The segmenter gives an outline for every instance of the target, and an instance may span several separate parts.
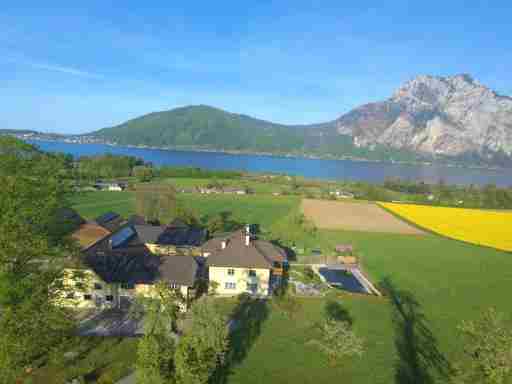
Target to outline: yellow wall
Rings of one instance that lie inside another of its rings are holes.
[[[198,247],[177,247],[170,245],[160,245],[156,244],[146,243],[146,246],[150,252],[159,255],[182,255],[197,256],[201,255],[201,249]]]
[[[155,286],[152,284],[137,284],[135,287],[135,293],[136,295],[148,298],[156,298]],[[188,301],[188,294],[189,288],[186,286],[179,286],[179,290],[182,296]],[[187,308],[186,304],[179,303],[180,310],[184,312]]]
[[[66,269],[64,272],[63,284],[66,289],[65,292],[74,292],[74,298],[67,298],[65,293],[58,300],[58,304],[64,306],[74,307],[78,309],[93,308],[97,307],[96,302],[96,297],[102,298],[102,307],[110,307],[116,304],[119,296],[128,296],[133,298],[137,295],[145,297],[155,297],[154,284],[136,284],[133,289],[122,289],[119,284],[106,284],[93,270],[87,269]],[[181,294],[188,300],[188,293],[189,287],[180,285],[179,289]],[[114,296],[113,301],[109,302],[104,299],[108,295]],[[94,289],[94,283],[101,284],[102,289]],[[92,295],[91,300],[85,300],[83,296],[87,294]],[[186,305],[179,305],[184,312],[186,309]],[[77,283],[81,284],[80,288]]]
[[[105,282],[93,271],[89,269],[66,269],[64,272],[63,284],[65,288],[65,293],[59,300],[59,304],[66,306],[70,306],[78,308],[92,308],[96,307],[96,302],[95,298],[98,296],[103,298],[103,305],[108,306],[112,305],[115,302],[108,302],[104,299],[106,295],[113,295],[113,290],[111,286]],[[74,298],[66,298],[66,292],[74,292]],[[88,294],[92,295],[91,300],[85,300],[83,296]],[[99,289],[94,288],[95,283],[99,284],[103,287]]]
[[[270,269],[261,269],[253,268],[251,269],[257,272],[255,277],[249,276],[249,271],[251,268],[235,268],[215,267],[209,266],[209,280],[217,283],[216,293],[220,295],[237,295],[246,292],[250,292],[247,287],[247,283],[257,284],[257,289],[256,294],[264,296],[269,295]],[[226,283],[236,283],[236,289],[230,289],[226,288]],[[234,270],[234,275],[229,275],[228,272],[229,268]]]

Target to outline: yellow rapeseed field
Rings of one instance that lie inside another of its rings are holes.
[[[405,219],[433,232],[455,239],[508,251],[512,251],[512,212],[488,211],[484,210],[425,206],[409,204],[385,203],[379,203],[385,208],[404,218]]]

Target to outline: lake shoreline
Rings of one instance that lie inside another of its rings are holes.
[[[346,182],[363,182],[380,184],[389,179],[398,178],[405,181],[422,182],[429,184],[436,184],[440,182],[456,185],[481,185],[494,184],[501,187],[510,187],[512,178],[512,169],[498,170],[475,169],[430,165],[419,165],[361,161],[323,159],[245,154],[232,154],[216,151],[200,151],[144,148],[90,143],[84,144],[57,141],[25,140],[45,151],[52,152],[68,153],[77,158],[85,156],[95,156],[109,154],[137,157],[156,166],[186,167],[219,170],[240,171],[250,173],[285,175],[302,177],[310,179],[339,181]]]
[[[228,150],[204,148],[192,146],[188,147],[184,146],[175,147],[165,146],[161,147],[155,146],[135,145],[96,141],[92,142],[84,142],[43,138],[34,138],[32,137],[28,140],[50,142],[54,142],[78,145],[86,145],[95,144],[121,148],[129,148],[168,151],[209,153],[214,153],[234,155],[244,155],[265,156],[274,158],[293,159],[318,160],[348,161],[357,162],[370,163],[389,164],[411,166],[428,166],[467,169],[495,171],[505,170],[508,168],[502,167],[495,167],[471,165],[441,162],[402,161],[384,160],[376,160],[347,156],[335,157],[337,156],[325,156],[301,154],[296,154],[286,153],[280,154],[268,152],[263,152],[240,150]]]

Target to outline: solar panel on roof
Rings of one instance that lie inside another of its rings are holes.
[[[98,218],[96,221],[101,223],[105,223],[110,221],[118,217],[119,216],[117,213],[111,212],[109,212],[99,217]]]
[[[183,246],[198,246],[202,244],[207,233],[203,229],[195,228],[174,228],[172,229],[168,229],[164,232],[158,237],[158,244],[170,245]]]
[[[127,241],[132,238],[135,234],[135,230],[131,227],[125,227],[111,237],[111,244],[112,248],[116,248],[122,245]]]

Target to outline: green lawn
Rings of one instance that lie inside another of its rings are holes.
[[[328,368],[321,355],[304,343],[311,336],[310,325],[322,318],[326,299],[304,299],[303,309],[295,319],[289,320],[273,310],[262,324],[260,336],[256,338],[246,358],[234,368],[230,383],[282,383],[286,382],[303,383],[338,382],[361,383],[393,383],[397,363],[407,366],[413,363],[414,353],[437,350],[449,361],[458,362],[462,345],[456,328],[463,319],[474,319],[480,316],[484,309],[494,306],[512,322],[509,293],[512,288],[512,258],[510,254],[470,245],[431,235],[421,237],[400,235],[340,232],[331,232],[322,234],[332,240],[353,243],[362,256],[367,270],[375,282],[388,278],[400,295],[402,304],[411,303],[415,315],[393,317],[394,307],[387,298],[383,299],[346,295],[341,298],[340,302],[352,317],[355,330],[366,339],[366,352],[362,360],[352,360],[338,368]],[[435,339],[430,341],[427,335],[418,331],[417,337],[403,339],[408,328],[415,321],[417,331],[421,322]],[[399,354],[395,346],[395,342],[408,344],[407,353]]]
[[[126,217],[135,213],[135,194],[132,192],[119,192],[99,191],[97,192],[84,192],[75,196],[72,202],[74,207],[78,212],[82,216],[87,219],[93,219],[104,213],[110,211],[114,211]]]
[[[73,348],[68,352],[72,352],[65,361],[52,362],[44,367],[35,371],[29,382],[33,384],[63,384],[76,377],[83,377],[86,383],[114,383],[131,372],[136,358],[136,354],[137,338],[99,337],[77,337]]]
[[[228,383],[329,383],[334,382],[361,383],[406,383],[394,379],[396,367],[410,364],[415,355],[427,351],[438,351],[450,361],[456,362],[463,346],[456,329],[463,319],[477,319],[486,308],[494,306],[512,322],[509,293],[512,289],[512,254],[463,243],[433,235],[418,236],[323,230],[304,237],[302,245],[307,248],[319,247],[329,250],[339,243],[352,243],[372,280],[378,283],[388,278],[401,297],[401,305],[410,305],[406,317],[398,315],[391,301],[385,298],[344,295],[339,302],[352,317],[355,330],[366,339],[366,352],[362,359],[349,360],[339,367],[329,367],[321,354],[307,343],[314,333],[313,325],[323,318],[327,299],[302,299],[303,307],[292,320],[271,306],[259,322],[257,332],[251,333],[251,340],[242,343],[245,347],[236,364],[232,365]],[[291,197],[253,196],[216,196],[180,195],[184,202],[202,215],[229,209],[238,220],[268,226],[298,207],[299,200]],[[115,210],[125,215],[133,212],[134,200],[130,193],[98,192],[80,197],[75,207],[88,218],[109,210]],[[423,333],[404,339],[408,324],[433,333],[433,340]],[[400,353],[394,343],[406,344],[407,353]]]
[[[371,297],[345,297],[334,299],[341,307],[349,312],[355,331],[365,337],[365,345],[368,353],[361,358],[349,359],[334,368],[330,366],[322,353],[315,347],[307,343],[317,335],[316,327],[325,317],[326,307],[331,298],[325,299],[309,298],[299,299],[301,306],[298,312],[290,317],[271,304],[258,303],[246,326],[232,336],[231,348],[236,350],[234,361],[229,368],[228,383],[258,384],[263,383],[388,383],[392,382],[393,372],[390,362],[393,358],[393,341],[389,307],[384,300]]]
[[[244,223],[259,224],[263,227],[267,227],[280,218],[287,215],[291,211],[299,207],[300,201],[298,197],[287,196],[249,195],[211,195],[189,194],[178,194],[178,201],[195,212],[200,218],[224,211],[230,211],[234,220]],[[114,211],[125,217],[135,213],[135,194],[131,192],[90,192],[81,194],[75,198],[74,207],[82,216],[88,219],[92,219],[108,211]]]

